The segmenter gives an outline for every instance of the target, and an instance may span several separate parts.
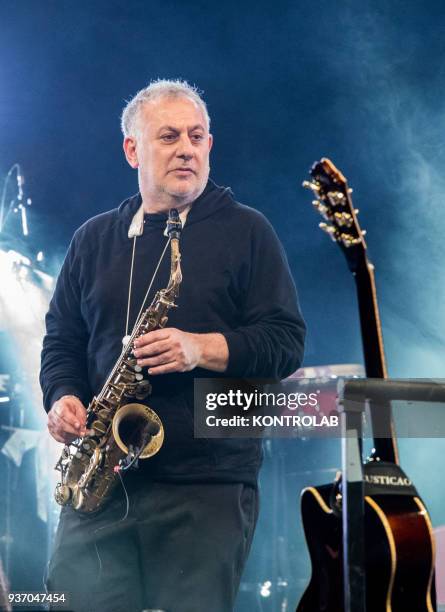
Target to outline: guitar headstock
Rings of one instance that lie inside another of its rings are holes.
[[[303,182],[303,186],[312,190],[316,198],[313,202],[314,206],[327,222],[319,223],[320,228],[326,232],[334,242],[337,242],[344,253],[351,271],[356,272],[358,267],[366,258],[366,245],[364,237],[366,232],[361,229],[357,218],[358,210],[354,209],[351,196],[352,190],[348,185],[347,180],[343,175],[328,158],[323,158],[319,161],[314,163],[310,171],[311,180]]]

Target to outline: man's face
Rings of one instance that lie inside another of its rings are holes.
[[[137,121],[138,129],[136,138],[125,138],[124,147],[127,159],[132,167],[138,167],[140,188],[146,209],[155,211],[166,210],[176,204],[185,205],[196,199],[203,191],[207,182],[209,173],[209,153],[213,140],[209,133],[204,114],[200,106],[187,97],[164,97],[144,104],[140,109]]]

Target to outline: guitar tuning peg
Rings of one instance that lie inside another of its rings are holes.
[[[313,181],[309,181],[305,180],[304,182],[303,180],[302,186],[305,188],[310,189],[316,193],[317,194],[320,190],[320,186],[317,182]]]
[[[327,233],[334,242],[337,242],[338,237],[337,230],[332,225],[322,222],[319,225],[320,229]]]
[[[353,219],[351,215],[348,213],[342,213],[336,212],[334,215],[336,221],[338,226],[342,226],[351,227],[353,223]]]
[[[343,244],[346,248],[350,248],[352,246],[356,246],[356,245],[361,243],[362,242],[360,238],[355,238],[349,234],[343,233],[340,235],[340,239]]]
[[[353,193],[353,189],[349,187],[348,187],[347,191],[349,192],[347,193],[351,193],[349,194]]]
[[[368,233],[367,232],[366,230],[362,230],[361,232],[363,237],[364,236]]]
[[[328,191],[327,196],[334,206],[335,206],[339,205],[344,203],[345,197],[343,193],[339,191]]]
[[[357,216],[359,214],[359,210],[357,207],[355,210],[354,208],[354,212]]]
[[[332,215],[330,213],[329,209],[322,201],[318,200],[313,200],[312,203],[314,207],[326,220],[330,220]]]

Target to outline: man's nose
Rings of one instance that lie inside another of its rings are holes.
[[[184,135],[179,139],[177,152],[177,156],[185,160],[190,160],[193,156],[193,146],[190,139],[188,135]]]

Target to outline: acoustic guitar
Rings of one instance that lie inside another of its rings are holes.
[[[365,550],[366,608],[368,612],[436,612],[434,580],[434,541],[431,522],[427,511],[414,486],[400,467],[390,404],[371,407],[374,450],[364,466],[365,494]],[[315,193],[314,206],[325,220],[320,226],[340,246],[356,282],[366,374],[368,378],[383,378],[387,377],[373,266],[368,259],[365,232],[360,229],[347,180],[328,158],[323,158],[312,166],[310,180],[302,183]],[[297,607],[297,612],[344,612],[343,587],[341,480],[340,475],[333,484],[304,488],[301,497],[302,519],[312,565],[311,580]]]

